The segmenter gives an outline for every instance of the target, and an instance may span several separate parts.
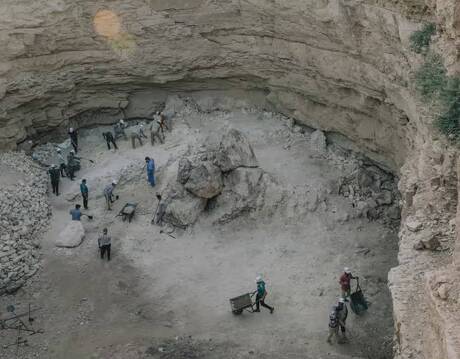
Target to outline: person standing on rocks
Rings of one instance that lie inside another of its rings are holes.
[[[59,187],[60,175],[60,171],[56,164],[52,164],[50,170],[49,168],[48,172],[50,176],[53,193],[54,194],[56,194],[56,196],[59,196]]]
[[[106,200],[106,206],[107,210],[111,210],[111,205],[114,201],[113,200],[113,192],[117,184],[117,183],[114,179],[111,184],[104,189],[104,196]]]
[[[72,145],[74,149],[75,153],[78,153],[78,131],[71,127],[68,132],[71,142]]]
[[[111,238],[108,234],[108,232],[107,228],[103,228],[103,233],[98,239],[98,244],[100,252],[100,256],[102,260],[103,259],[106,252],[107,254],[107,260],[110,261],[111,247]]]
[[[111,131],[108,131],[103,133],[103,138],[106,140],[107,146],[109,150],[111,149],[110,144],[111,142],[116,150],[118,149],[118,148],[116,144],[115,140]]]
[[[70,210],[70,213],[73,221],[80,221],[81,219],[82,214],[80,208],[81,208],[80,204],[76,204],[74,209]]]
[[[252,294],[256,294],[256,308],[255,312],[260,312],[260,305],[261,305],[266,308],[269,309],[271,314],[274,312],[274,307],[269,306],[265,303],[265,299],[267,294],[266,287],[266,285],[261,276],[257,276],[256,280],[257,290]]]
[[[155,165],[154,160],[149,157],[145,157],[147,172],[148,181],[153,188],[155,185],[155,174],[154,176],[155,169]]]
[[[66,177],[65,174],[66,167],[66,163],[64,157],[60,148],[59,148],[55,151],[57,151],[57,155],[59,164],[60,176],[62,177]]]
[[[67,157],[67,167],[68,175],[72,181],[74,180],[75,176],[75,171],[79,169],[78,161],[80,160],[80,157],[75,156],[75,151],[73,150],[72,149]]]
[[[84,209],[88,210],[88,200],[89,192],[88,188],[86,184],[86,179],[82,179],[82,181],[80,185],[80,191],[82,196]]]
[[[341,286],[341,292],[342,298],[346,299],[350,296],[351,290],[351,280],[354,279],[358,279],[358,277],[354,277],[351,272],[351,270],[347,267],[344,268],[344,272],[340,277],[339,282]]]

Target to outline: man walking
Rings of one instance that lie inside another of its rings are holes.
[[[48,172],[50,176],[53,193],[54,194],[56,194],[56,196],[59,196],[59,187],[60,175],[60,171],[56,164],[52,164],[50,170],[49,168]]]
[[[75,153],[78,153],[78,131],[71,127],[68,132],[71,142],[72,145],[74,149]]]
[[[108,131],[103,133],[103,136],[106,141],[108,149],[110,150],[111,149],[110,144],[111,142],[116,150],[118,149],[118,148],[115,141],[114,137],[111,131]]]
[[[332,344],[332,339],[335,338],[338,342],[339,338],[338,334],[339,328],[339,322],[337,310],[338,309],[337,305],[334,305],[332,311],[329,315],[329,332],[327,340],[328,344]]]
[[[86,179],[82,179],[82,181],[80,185],[80,189],[83,201],[83,205],[85,210],[89,209],[88,208],[88,200],[89,192],[88,188],[86,184]]]
[[[75,156],[75,151],[73,150],[72,149],[67,157],[67,165],[68,175],[72,181],[74,180],[75,176],[75,172],[78,168],[78,162],[76,162],[80,160],[80,157]]]
[[[341,331],[342,337],[339,343],[344,343],[348,341],[347,337],[346,336],[346,321],[348,314],[348,309],[344,298],[340,298],[338,303],[337,306],[337,311],[338,323]]]
[[[74,209],[70,210],[70,213],[73,221],[80,221],[81,219],[82,214],[80,208],[81,208],[80,204],[76,204]]]
[[[351,279],[358,279],[358,277],[354,277],[351,272],[351,270],[347,267],[344,268],[344,273],[340,276],[339,283],[341,287],[341,292],[342,298],[346,299],[350,296],[351,290]]]
[[[153,188],[155,185],[155,178],[154,174],[155,170],[155,165],[154,160],[149,157],[145,157],[147,172],[148,181]]]
[[[104,196],[106,200],[106,206],[107,210],[111,210],[111,205],[114,201],[113,200],[113,191],[115,188],[117,184],[117,183],[114,179],[111,184],[104,189]]]
[[[111,247],[111,238],[112,237],[108,236],[108,232],[107,228],[103,228],[103,233],[98,239],[98,244],[100,252],[100,256],[103,260],[105,253],[107,253],[107,260],[110,261]]]
[[[57,154],[59,166],[60,174],[61,177],[66,177],[65,174],[66,167],[66,163],[64,157],[60,148],[57,148]]]
[[[265,303],[265,299],[267,294],[266,287],[266,285],[261,276],[257,276],[256,280],[257,290],[253,293],[256,293],[256,308],[255,312],[260,312],[260,305],[261,305],[266,308],[269,309],[271,314],[274,312],[274,307],[269,306]]]

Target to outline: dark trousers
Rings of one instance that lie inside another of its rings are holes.
[[[69,176],[71,180],[74,180],[75,177],[74,172],[75,172],[73,166],[67,166],[67,172],[68,178]]]
[[[262,298],[257,295],[256,296],[256,311],[260,311],[260,305],[268,309],[272,312],[274,309],[274,308],[266,304],[263,296]]]
[[[115,149],[119,149],[118,148],[114,139],[112,138],[110,139],[106,139],[106,142],[109,150],[111,149],[110,144],[111,143],[112,143]]]
[[[54,195],[55,193],[57,197],[59,194],[59,181],[51,181],[52,188],[53,192]]]
[[[111,245],[112,244],[107,244],[109,245],[104,245],[100,247],[100,253],[101,259],[103,259],[106,252],[107,252],[107,260],[110,261]]]
[[[83,203],[84,209],[88,209],[88,193],[86,192],[87,193],[82,193]]]
[[[71,143],[76,154],[77,152],[78,154],[78,141],[71,140]]]
[[[66,165],[63,163],[61,163],[60,168],[60,173],[61,177],[66,177],[65,173]]]

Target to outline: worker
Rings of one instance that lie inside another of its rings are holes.
[[[161,128],[161,124],[159,121],[155,120],[151,123],[150,127],[150,131],[151,145],[154,146],[155,140],[156,138],[160,143],[164,143],[164,136],[163,132]]]
[[[339,324],[338,311],[337,313],[338,306],[334,304],[333,309],[329,315],[329,332],[327,340],[328,343],[332,344],[332,338],[334,338],[334,336],[337,341],[339,341],[339,337],[338,333],[339,329]]]
[[[74,175],[77,170],[79,170],[79,162],[82,158],[75,156],[75,151],[73,150],[72,149],[67,157],[67,169],[68,175],[72,181],[73,181],[75,177]]]
[[[126,141],[127,137],[125,131],[124,131],[127,126],[126,126],[124,121],[121,119],[118,123],[114,125],[115,140],[119,138],[119,137],[123,137]]]
[[[52,164],[50,170],[49,168],[48,172],[50,176],[53,193],[54,194],[56,194],[56,196],[59,196],[59,187],[60,175],[60,171],[56,164]]]
[[[101,259],[103,259],[106,252],[107,254],[107,260],[110,261],[111,247],[111,238],[108,234],[108,232],[107,228],[103,228],[103,233],[98,239],[98,246],[100,251],[100,255]]]
[[[114,202],[113,197],[113,191],[115,188],[117,184],[118,183],[114,180],[112,180],[111,184],[107,186],[104,190],[104,196],[106,200],[106,202],[107,210],[111,210],[111,204]]]
[[[86,184],[86,179],[82,179],[80,186],[80,191],[82,196],[84,209],[88,210],[88,202],[89,192],[88,188]]]
[[[351,270],[347,267],[344,268],[344,272],[340,277],[339,282],[341,286],[341,292],[342,298],[346,299],[350,296],[351,290],[351,279],[359,279],[359,277],[354,277],[351,272]]]
[[[149,157],[145,157],[146,166],[147,170],[147,175],[148,181],[153,188],[155,185],[155,174],[154,176],[155,169],[155,165],[154,160]]]
[[[71,213],[72,220],[76,221],[80,221],[81,219],[82,214],[80,209],[81,207],[81,205],[80,204],[76,204],[74,209],[70,210],[70,215]]]
[[[60,148],[57,148],[57,154],[59,166],[60,174],[61,177],[66,177],[65,174],[66,169],[66,165],[64,157]]]
[[[348,341],[346,334],[346,321],[348,314],[348,309],[346,303],[345,298],[340,298],[337,304],[337,312],[338,322],[341,332],[342,336],[340,341],[339,342],[339,343],[343,343]]]
[[[72,146],[73,146],[75,153],[78,153],[78,131],[71,127],[70,129],[69,127],[69,132],[68,132]]]
[[[109,150],[111,149],[110,144],[111,143],[112,143],[115,149],[119,149],[118,148],[116,144],[115,140],[111,131],[108,131],[103,133],[103,138],[106,140],[107,146]]]
[[[127,133],[128,131],[128,136],[130,137],[132,145],[132,148],[135,149],[135,145],[136,139],[138,140],[141,146],[143,145],[142,138],[143,137],[147,138],[143,132],[143,128],[140,126],[133,126],[129,128],[128,127]]]
[[[260,312],[260,305],[261,305],[266,308],[269,309],[271,314],[274,312],[274,307],[269,306],[265,303],[265,299],[267,294],[266,287],[266,285],[261,276],[257,276],[256,279],[257,290],[253,293],[256,293],[256,308],[255,312]]]
[[[164,114],[159,111],[157,111],[154,116],[153,119],[154,117],[155,122],[159,123],[161,130],[161,132],[164,136],[164,129],[168,130],[169,132],[169,128],[166,122],[166,118]]]

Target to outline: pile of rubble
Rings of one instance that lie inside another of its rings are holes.
[[[0,157],[0,179],[8,175],[17,178],[16,182],[1,186],[0,194],[0,294],[13,292],[22,286],[26,279],[34,275],[40,267],[39,259],[40,237],[47,226],[51,212],[47,200],[47,176],[45,171],[35,164],[23,153],[2,153]]]

